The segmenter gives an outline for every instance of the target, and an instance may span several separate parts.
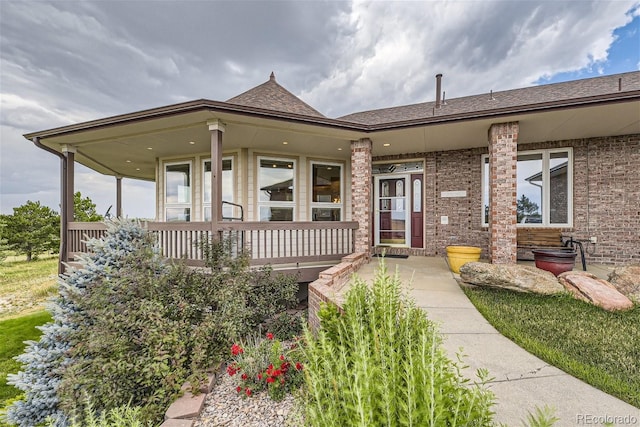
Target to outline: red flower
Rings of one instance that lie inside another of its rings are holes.
[[[233,365],[229,365],[227,368],[227,372],[230,376],[234,376],[238,370],[235,365],[234,363]]]
[[[252,392],[248,387],[245,392],[248,397],[251,396]]]
[[[267,383],[273,383],[275,380],[275,378],[270,376],[271,377],[267,377],[267,380],[266,378]]]
[[[285,359],[284,355],[280,355],[279,358],[281,361],[284,361]]]
[[[244,373],[241,375],[241,379],[243,380],[246,380],[248,377],[246,373]]]
[[[266,333],[266,335],[267,339],[272,340],[274,339],[274,335],[271,333],[270,332]]]
[[[238,386],[236,389],[238,393],[242,392],[243,388],[242,390],[242,387]]]
[[[235,343],[234,343],[231,348],[231,351],[232,355],[236,356],[243,353],[243,348],[239,345]]]
[[[258,380],[262,380],[262,373],[259,373],[257,376]]]
[[[295,368],[298,372],[299,371],[303,369],[303,365],[299,362],[297,362],[295,366]]]

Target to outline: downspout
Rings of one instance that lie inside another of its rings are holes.
[[[61,161],[61,174],[60,178],[61,180],[60,185],[61,189],[60,198],[61,201],[60,206],[60,241],[59,258],[58,273],[61,274],[64,272],[64,263],[67,262],[67,232],[68,225],[66,219],[66,179],[67,159],[63,154],[53,149],[42,144],[39,137],[35,137],[31,140],[37,147],[55,155],[59,157]]]

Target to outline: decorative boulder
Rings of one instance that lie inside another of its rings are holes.
[[[580,299],[609,311],[626,310],[633,307],[632,301],[622,294],[610,283],[588,272],[573,271],[560,274],[557,278],[560,282],[576,299]]]
[[[626,296],[632,301],[637,304],[640,304],[640,265],[629,265],[627,266],[615,268],[613,272],[609,274],[608,281],[621,293]]]
[[[513,264],[492,264],[477,262],[471,262],[463,265],[460,269],[460,276],[462,281],[468,283],[479,286],[507,289],[515,291],[550,295],[565,292],[563,287],[552,273],[529,266]]]

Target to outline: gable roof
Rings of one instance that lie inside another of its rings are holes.
[[[249,90],[226,101],[228,103],[271,110],[291,113],[315,117],[326,117],[307,104],[280,85],[276,81],[274,73],[272,72],[268,81]]]
[[[445,100],[444,105],[437,109],[435,101],[396,107],[365,111],[354,113],[337,118],[341,120],[371,126],[400,122],[414,121],[423,119],[438,118],[499,110],[504,110],[531,105],[549,105],[584,98],[588,98],[640,90],[640,72],[630,72],[621,74],[578,80],[482,94]]]

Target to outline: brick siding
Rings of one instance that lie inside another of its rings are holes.
[[[352,220],[358,222],[359,226],[356,232],[355,243],[355,253],[365,252],[369,253],[372,245],[371,240],[371,218],[370,213],[372,210],[371,204],[372,176],[372,140],[365,138],[360,140],[351,142],[351,175]]]
[[[320,321],[318,316],[318,312],[322,303],[334,304],[341,311],[343,302],[342,296],[339,292],[344,285],[349,281],[354,273],[364,264],[370,261],[370,254],[368,250],[365,252],[355,253],[342,258],[341,263],[321,272],[317,280],[309,284],[308,305],[308,319],[309,325],[312,331],[317,331],[320,327]]]
[[[573,228],[563,228],[563,235],[586,240],[593,236],[597,238],[597,245],[584,243],[588,262],[610,264],[623,264],[631,262],[640,262],[640,169],[640,135],[636,135],[540,142],[517,145],[518,151],[573,147]],[[488,149],[483,147],[470,149],[376,157],[373,161],[388,161],[410,159],[422,159],[424,163],[425,249],[387,248],[388,253],[435,256],[445,255],[446,245],[457,244],[477,246],[483,249],[482,257],[489,257],[490,230],[482,225],[482,155],[488,153]],[[455,191],[466,190],[467,198],[441,198],[441,191]],[[448,216],[449,224],[445,225],[439,224],[442,215]]]

